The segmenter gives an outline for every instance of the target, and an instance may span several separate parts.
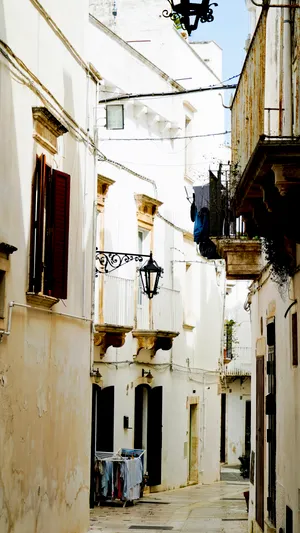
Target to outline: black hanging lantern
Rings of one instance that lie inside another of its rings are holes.
[[[158,295],[158,287],[159,281],[163,273],[163,269],[157,265],[156,261],[154,261],[152,255],[151,251],[150,257],[147,263],[142,266],[139,271],[141,280],[143,293],[147,295],[149,299],[152,299],[154,295]]]
[[[202,0],[202,2],[196,3],[189,0],[180,0],[177,4],[172,0],[168,0],[170,4],[171,8],[171,13],[167,9],[163,11],[162,16],[171,18],[175,22],[180,22],[181,27],[187,31],[190,36],[191,32],[197,29],[199,21],[202,23],[208,22],[212,22],[214,20],[212,6],[218,6],[218,3],[211,3],[210,5],[210,0]]]

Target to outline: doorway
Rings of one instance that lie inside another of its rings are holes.
[[[199,440],[198,439],[198,419],[197,421],[198,413],[198,404],[192,403],[189,407],[189,483],[198,483],[198,444]]]
[[[268,494],[267,503],[268,517],[272,524],[276,527],[276,358],[275,335],[275,318],[267,326],[267,336],[268,354],[267,367],[268,393],[266,399],[266,411],[268,428],[267,433],[268,463]]]
[[[152,388],[144,384],[136,386],[135,393],[135,409],[134,432],[134,447],[138,449],[145,449],[144,469],[148,472],[150,486],[160,485],[162,476],[162,414],[163,390],[161,386]]]
[[[247,400],[245,403],[245,455],[249,455],[250,457],[251,443],[251,400]]]
[[[255,482],[256,504],[256,520],[263,532],[264,530],[264,452],[265,454],[264,439],[265,428],[264,419],[265,414],[264,403],[264,382],[265,378],[264,367],[264,357],[262,356],[256,358],[256,478]]]
[[[221,396],[221,433],[220,454],[220,461],[221,463],[225,463],[226,459],[226,393],[222,393]]]
[[[92,387],[92,412],[91,435],[91,447],[90,482],[90,507],[93,508],[95,500],[95,490],[96,486],[94,469],[95,461],[95,452],[101,451],[114,452],[114,386],[107,387],[102,389],[97,385],[93,384]]]

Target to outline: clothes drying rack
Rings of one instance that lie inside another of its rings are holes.
[[[144,458],[145,450],[141,449],[120,448],[117,452],[95,451],[95,457],[98,462],[106,461],[107,462],[119,462],[117,463],[125,462],[132,459],[140,459],[142,464],[142,473],[144,470]],[[112,497],[110,498],[105,497],[104,499],[105,503],[115,503],[119,502],[123,504],[123,507],[126,507],[127,502],[134,501],[126,498],[120,500]],[[114,487],[113,471],[112,469],[112,478],[111,482]]]

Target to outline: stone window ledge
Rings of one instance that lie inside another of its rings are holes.
[[[46,295],[39,293],[38,294],[30,292],[26,292],[26,299],[28,304],[33,306],[42,308],[51,309],[55,304],[59,302],[59,299]]]

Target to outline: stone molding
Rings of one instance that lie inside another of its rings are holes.
[[[68,132],[68,129],[45,107],[32,107],[32,114],[34,122],[34,129],[33,136],[36,141],[51,153],[54,154],[53,155],[57,153],[57,138],[62,135]]]
[[[153,227],[154,223],[154,218],[157,213],[158,209],[163,203],[158,200],[143,194],[135,194],[135,199],[137,207],[137,215],[138,225],[146,230],[151,231]]]
[[[98,174],[97,179],[97,211],[99,212],[103,212],[104,210],[105,199],[107,195],[109,187],[115,183],[115,181],[111,179],[104,176]]]

